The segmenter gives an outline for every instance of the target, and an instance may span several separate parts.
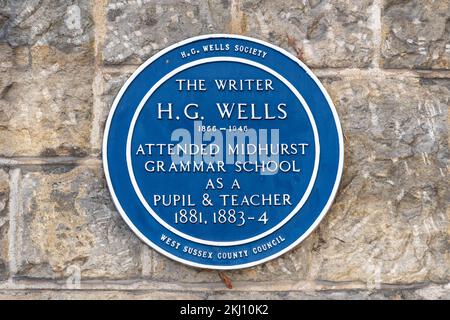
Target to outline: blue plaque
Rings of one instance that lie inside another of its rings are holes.
[[[143,241],[159,252],[177,261],[194,266],[215,269],[234,269],[254,266],[279,256],[298,244],[313,231],[329,209],[337,191],[343,168],[343,142],[340,124],[332,101],[319,81],[303,63],[283,49],[259,40],[235,35],[208,35],[188,39],[166,48],[141,65],[122,87],[114,102],[106,124],[103,147],[103,162],[107,180],[115,205],[126,222]]]

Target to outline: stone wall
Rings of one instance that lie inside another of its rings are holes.
[[[343,298],[393,299],[410,298],[450,298],[449,216],[448,113],[450,98],[450,4],[448,0],[294,0],[40,0],[0,0],[0,298],[190,298],[194,299],[241,298],[287,299],[306,298],[338,299]],[[232,290],[227,289],[216,271],[200,270],[173,262],[145,246],[124,223],[112,203],[103,174],[100,149],[105,120],[113,99],[121,86],[138,65],[163,48],[185,38],[208,33],[237,33],[266,40],[290,51],[312,68],[328,90],[338,110],[345,136],[345,166],[343,180],[333,207],[316,231],[294,250],[273,261],[250,269],[225,272],[234,285]]]

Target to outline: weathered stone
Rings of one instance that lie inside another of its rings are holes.
[[[65,53],[52,47],[44,46],[34,46],[31,50],[32,67],[23,70],[23,62],[19,55],[14,55],[12,48],[3,43],[0,48],[6,59],[2,61],[0,68],[0,120],[0,156],[29,156],[84,155],[89,152],[89,147],[92,107],[92,83],[93,73],[92,69],[93,57],[89,52],[73,53]]]
[[[229,291],[221,293],[215,293],[208,295],[208,300],[246,300],[250,299],[261,300],[328,300],[335,299],[333,300],[344,299],[367,299],[367,293],[350,290],[348,291],[312,291],[308,292],[296,291],[276,291],[276,289],[272,292],[237,292]]]
[[[92,94],[93,60],[93,24],[91,16],[91,0],[53,1],[48,0],[40,1],[31,0],[17,1],[7,0],[0,2],[0,52],[2,59],[0,70],[0,156],[28,156],[83,155],[89,152],[89,146]]]
[[[402,1],[400,0],[385,0],[384,5],[383,28],[382,54],[384,67],[393,68],[450,69],[450,2],[446,0],[425,1],[417,0]]]
[[[8,216],[9,198],[9,176],[8,172],[4,169],[0,168],[0,281],[5,280],[8,276],[8,260],[9,262],[8,253],[8,240],[9,220]]]
[[[11,68],[13,64],[13,52],[9,45],[4,44],[0,44],[0,58],[1,56],[0,65],[0,99],[2,99],[5,94],[9,89],[11,85]]]
[[[118,71],[116,72],[103,72],[95,77],[94,83],[97,93],[94,102],[94,123],[92,129],[91,141],[92,147],[92,152],[99,155],[102,145],[103,135],[107,117],[115,99],[121,88],[126,81],[131,76],[131,72]]]
[[[8,291],[0,291],[0,299],[3,300],[197,300],[204,299],[206,293],[198,292],[174,291],[150,290],[125,291],[117,290],[31,290],[33,291],[21,290]]]
[[[310,65],[324,67],[330,66],[337,67],[351,66],[358,67],[370,65],[373,53],[372,16],[372,0],[367,0],[349,4],[348,0],[332,4],[326,3],[289,1],[280,3],[260,0],[228,3],[227,1],[209,1],[208,3],[200,1],[186,2],[175,0],[168,2],[153,2],[140,5],[134,2],[127,5],[127,1],[110,1],[107,14],[107,34],[103,53],[105,62],[111,64],[124,63],[141,63],[161,49],[170,44],[188,37],[208,33],[239,33],[267,40],[289,50]]]
[[[109,299],[114,300],[145,299],[171,299],[176,300],[180,299],[195,300],[199,299],[218,300],[306,300],[312,299],[317,300],[372,300],[389,299],[393,300],[408,299],[441,299],[445,300],[449,298],[448,294],[449,284],[444,285],[432,285],[421,287],[382,289],[367,290],[361,289],[353,289],[312,290],[304,291],[298,290],[280,291],[276,289],[276,284],[272,291],[251,291],[229,290],[212,291],[186,290],[122,290],[50,290],[46,289],[36,290],[4,290],[0,291],[0,299],[5,300],[16,300],[39,299],[52,300],[56,299],[65,300],[77,299],[102,300]]]
[[[430,300],[450,300],[450,284],[446,284],[444,285],[432,285],[419,289],[415,292],[418,297],[418,298]]]
[[[141,242],[125,224],[119,214],[115,211],[106,186],[106,182],[100,167],[81,166],[77,167],[46,166],[44,171],[24,171],[20,182],[23,207],[23,213],[19,227],[17,252],[18,266],[18,275],[35,278],[63,278],[80,276],[82,281],[87,278],[134,278],[139,276],[141,268],[140,254]]]
[[[369,66],[372,61],[374,46],[372,26],[373,22],[373,0],[355,1],[340,0],[336,1],[297,1],[293,0],[280,2],[268,0],[252,0],[243,2],[241,8],[236,10],[233,23],[242,25],[240,29],[243,34],[266,40],[288,50],[311,67],[362,67]]]
[[[177,0],[161,1],[145,1],[109,0],[107,7],[106,19],[107,23],[107,31],[103,54],[104,61],[108,64],[131,63],[140,63],[169,45],[189,37],[209,33],[224,33],[228,25],[230,12],[228,1],[213,0],[209,1],[194,0],[188,1]]]
[[[31,56],[29,47],[17,47],[15,48],[14,49],[14,54],[13,54],[15,65],[18,69],[26,69],[27,67],[31,67]]]
[[[392,300],[409,299],[448,299],[448,285],[446,286],[430,286],[418,289],[416,288],[380,289],[370,290],[332,290],[288,291],[260,292],[239,292],[227,291],[223,293],[215,293],[208,295],[208,299],[227,300],[227,299],[240,300],[256,299],[259,300],[384,300],[388,299]]]
[[[236,286],[228,291],[216,271],[188,267],[165,257],[141,243],[115,210],[107,189],[99,160],[80,160],[81,165],[29,165],[43,157],[100,155],[105,121],[115,96],[135,66],[111,66],[118,64],[139,64],[160,50],[182,39],[208,33],[237,33],[266,40],[288,50],[310,66],[318,68],[364,68],[377,65],[378,57],[383,68],[450,69],[450,3],[445,0],[326,1],[216,0],[141,0],[56,0],[0,1],[0,157],[16,157],[0,160],[11,167],[0,167],[0,291],[0,299],[290,299],[450,299],[449,221],[448,110],[450,95],[450,80],[418,78],[404,71],[321,70],[325,74],[337,74],[322,79],[338,109],[346,138],[345,169],[342,183],[334,205],[318,229],[293,250],[270,262],[248,269],[224,272]],[[448,79],[448,72],[436,70],[431,76]],[[94,62],[94,29],[96,53],[98,60]],[[40,285],[58,290],[38,289]],[[123,283],[130,283],[130,289],[124,289]],[[18,184],[15,178],[20,169]]]
[[[102,79],[104,84],[102,88],[101,97],[105,107],[107,108],[106,113],[108,113],[113,103],[115,98],[125,82],[131,76],[131,72],[118,71],[120,72],[106,73],[102,73],[103,79]],[[100,123],[105,121],[107,117],[100,119]]]
[[[324,79],[325,85],[338,108],[346,137],[345,168],[340,190],[331,211],[318,229],[319,238],[311,262],[311,277],[318,280],[341,281],[361,281],[375,287],[381,283],[448,282],[449,278],[449,238],[448,139],[447,121],[450,98],[450,80],[430,80],[373,73],[362,76]]]
[[[12,47],[21,46],[50,46],[55,47],[62,51],[67,52],[81,51],[86,49],[87,45],[92,42],[93,38],[91,11],[91,0],[46,0],[42,1],[38,0],[26,0],[22,1],[10,0],[0,1],[0,42],[8,42]]]

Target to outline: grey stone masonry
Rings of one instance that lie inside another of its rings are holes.
[[[311,0],[294,1],[256,0],[0,0],[0,299],[450,299],[449,118],[450,94],[450,2],[446,0],[341,0],[333,1]],[[122,219],[115,208],[106,185],[101,159],[101,146],[106,119],[114,98],[127,79],[138,66],[160,50],[183,39],[209,33],[229,33],[250,36],[278,45],[298,57],[318,75],[336,106],[345,136],[345,166],[341,185],[332,208],[317,229],[295,249],[272,261],[249,269],[224,272],[234,285],[228,290],[216,271],[188,267],[164,257],[140,241]]]

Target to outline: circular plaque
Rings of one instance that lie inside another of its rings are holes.
[[[336,193],[343,170],[343,140],[338,116],[331,100],[320,82],[303,63],[283,49],[259,40],[235,35],[208,35],[188,39],[171,46],[155,55],[138,68],[123,86],[115,99],[106,124],[103,147],[103,162],[108,185],[117,209],[130,227],[148,245],[170,258],[193,266],[216,269],[233,269],[249,267],[269,260],[281,255],[302,241],[319,223],[330,207]]]

